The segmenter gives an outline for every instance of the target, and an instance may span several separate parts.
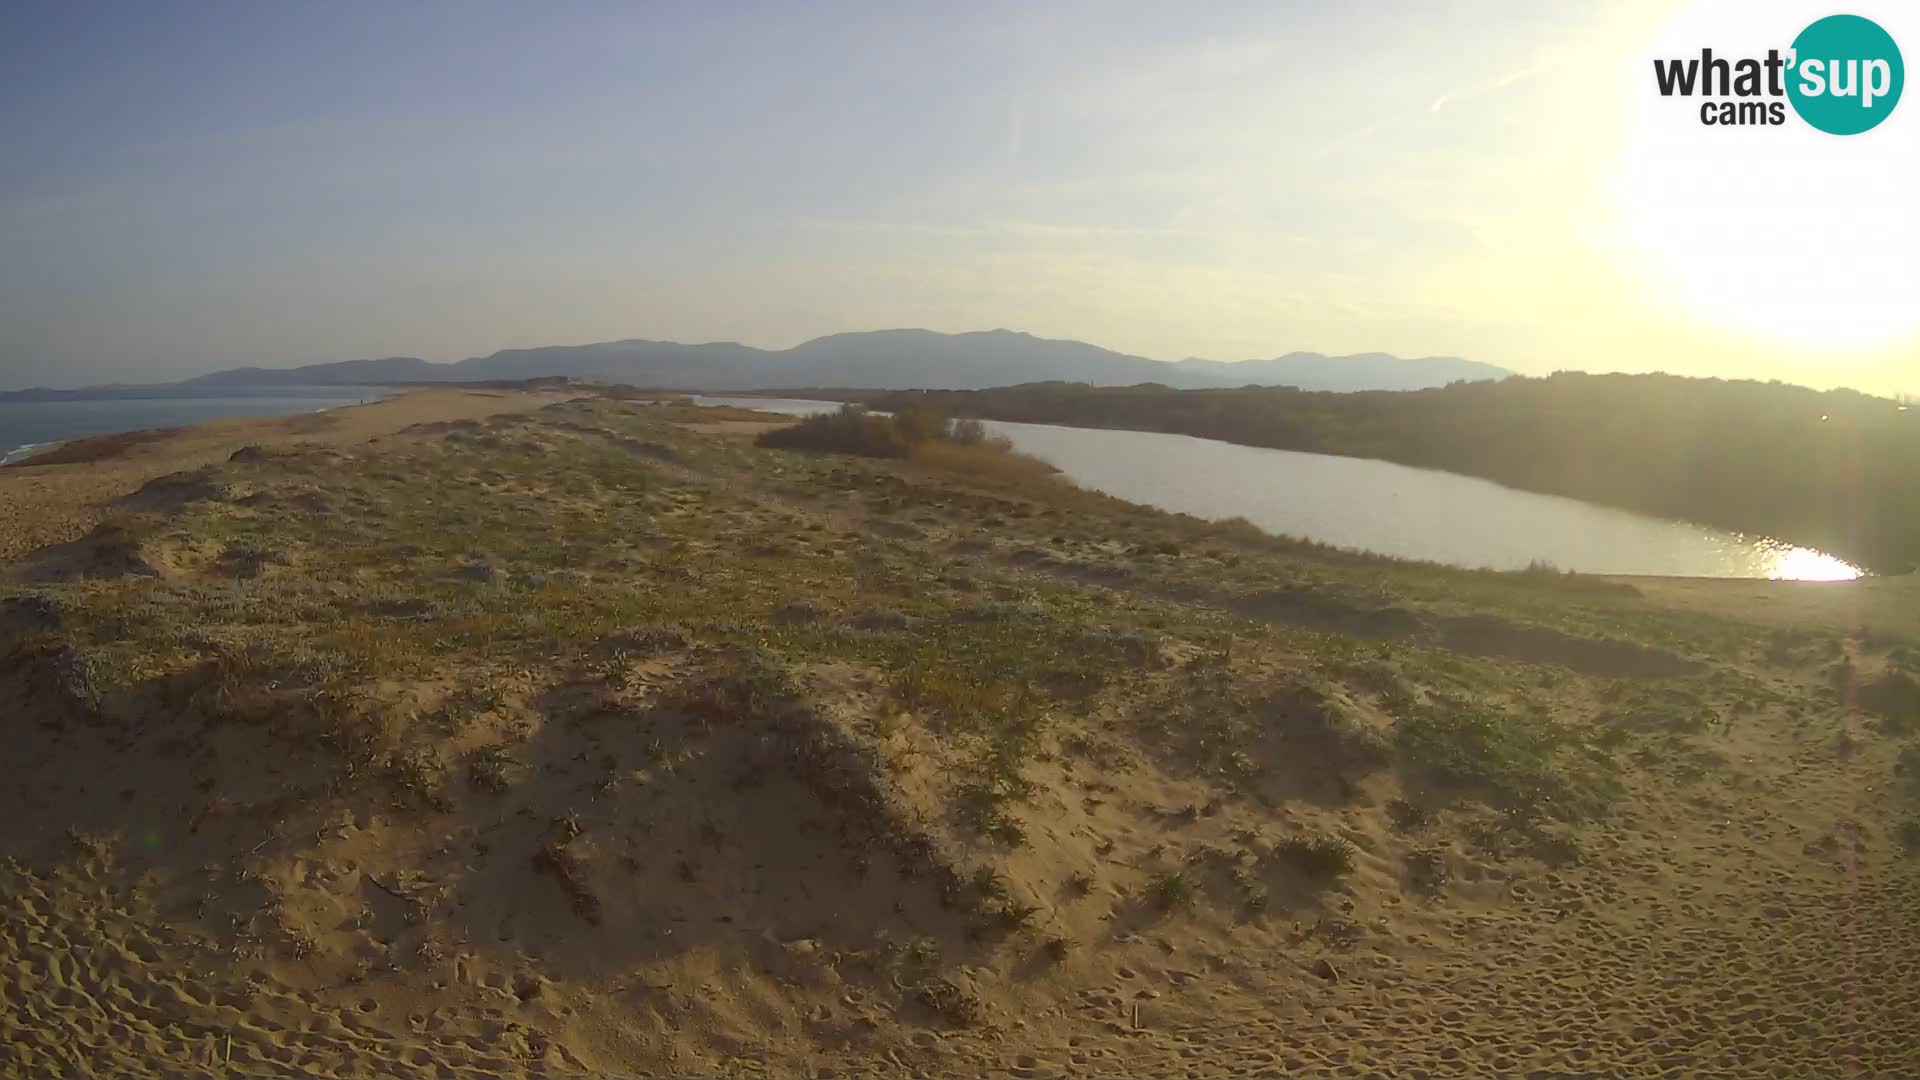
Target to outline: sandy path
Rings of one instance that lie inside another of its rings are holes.
[[[366,405],[345,407],[318,414],[213,421],[188,426],[163,439],[130,447],[123,455],[103,461],[61,465],[25,465],[0,469],[0,562],[8,562],[38,548],[75,539],[97,524],[110,508],[110,501],[132,492],[158,476],[220,462],[242,446],[315,442],[343,445],[362,443],[417,423],[469,419],[536,409],[574,395],[564,394],[430,388]]]

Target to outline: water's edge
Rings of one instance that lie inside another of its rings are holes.
[[[394,389],[377,387],[330,387],[325,394],[290,394],[282,392],[252,396],[227,395],[205,398],[91,398],[52,402],[0,403],[0,422],[6,421],[8,408],[33,409],[37,437],[7,445],[0,442],[0,467],[30,463],[32,459],[78,439],[101,437],[148,429],[183,427],[212,421],[266,418],[327,412],[393,397]],[[66,425],[59,423],[62,412],[70,415]]]
[[[1862,576],[1861,570],[1824,553],[1791,544],[1500,485],[1490,480],[1378,460],[1255,447],[1183,434],[986,421],[987,429],[1010,438],[1015,449],[1046,461],[1079,486],[1142,505],[1214,520],[1243,516],[1262,530],[1357,552],[1472,569],[1523,570],[1540,564],[1580,573],[1686,577],[1846,580]],[[792,415],[834,410],[839,402],[698,395],[700,403],[730,404]]]
[[[0,456],[0,467],[25,462],[35,455],[55,449],[66,443],[63,439],[54,441],[24,444],[13,449]]]

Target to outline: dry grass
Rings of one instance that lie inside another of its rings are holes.
[[[564,842],[549,842],[538,849],[532,858],[533,867],[555,877],[563,888],[575,913],[590,925],[598,925],[602,918],[602,906],[598,897],[586,883],[586,875],[580,861]]]
[[[1057,469],[1041,460],[990,443],[970,444],[942,441],[930,441],[915,446],[909,456],[915,463],[974,481],[1018,487],[1058,484]]]

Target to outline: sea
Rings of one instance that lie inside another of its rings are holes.
[[[387,388],[330,386],[310,388],[277,387],[254,394],[224,394],[218,397],[136,398],[96,398],[44,401],[0,401],[0,464],[15,464],[66,440],[145,429],[176,427],[208,420],[258,416],[279,416],[315,412],[389,397],[393,391]]]

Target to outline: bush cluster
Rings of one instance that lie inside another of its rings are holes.
[[[854,454],[868,457],[900,458],[909,456],[917,447],[939,442],[965,446],[990,446],[1004,450],[1008,448],[1007,440],[990,437],[980,421],[971,419],[953,421],[943,412],[929,403],[910,403],[889,414],[875,414],[856,404],[843,405],[838,411],[810,416],[793,425],[765,432],[756,441],[762,447]]]

